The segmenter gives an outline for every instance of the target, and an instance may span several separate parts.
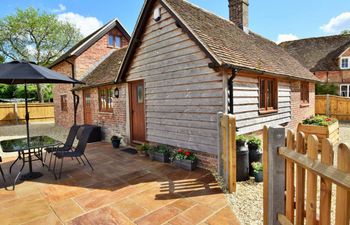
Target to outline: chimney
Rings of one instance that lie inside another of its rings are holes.
[[[248,7],[249,5],[248,0],[229,0],[229,14],[230,20],[236,24],[236,25],[242,29],[248,28]]]

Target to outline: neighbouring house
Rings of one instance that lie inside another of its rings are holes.
[[[322,82],[326,83],[335,84],[339,89],[339,95],[347,97],[350,97],[350,34],[345,34],[343,35],[338,35],[303,39],[281,43],[280,46],[282,47],[301,63],[318,77]]]
[[[195,151],[204,167],[215,167],[217,163],[218,137],[217,112],[233,113],[237,119],[238,133],[260,132],[264,125],[274,126],[279,124],[293,129],[303,118],[314,114],[315,84],[318,80],[312,73],[282,48],[248,29],[248,0],[229,0],[230,20],[226,20],[183,0],[146,0],[144,5],[122,64],[117,75],[116,82],[125,88],[126,96],[122,95],[120,108],[126,105],[125,139],[132,143],[155,142],[189,149]]]
[[[53,91],[55,107],[55,116],[57,124],[65,127],[73,126],[75,117],[77,124],[88,124],[101,125],[106,137],[118,133],[124,133],[118,129],[116,118],[122,115],[120,108],[113,108],[113,101],[119,101],[114,98],[114,90],[118,86],[114,84],[115,75],[124,56],[126,48],[130,40],[130,36],[126,30],[117,19],[114,19],[82,40],[53,63],[50,68],[86,83],[75,87],[66,84],[54,85]],[[74,115],[74,105],[78,106],[76,118]],[[72,90],[76,96],[73,99]],[[125,111],[125,105],[122,109]],[[125,121],[124,117],[121,121]],[[112,64],[107,66],[105,64]],[[123,91],[121,89],[121,96]]]

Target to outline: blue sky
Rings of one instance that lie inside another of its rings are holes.
[[[350,7],[349,0],[249,0],[250,4],[249,13],[250,22],[249,27],[254,31],[274,41],[336,34],[345,29],[350,29]],[[113,18],[118,17],[122,23],[130,33],[132,32],[144,0],[38,0],[1,0],[0,16],[3,17],[9,14],[14,13],[16,8],[25,8],[30,6],[55,13],[62,19],[73,21],[81,30],[85,35],[102,24]],[[228,17],[228,0],[189,0],[189,1],[214,13],[226,18]]]

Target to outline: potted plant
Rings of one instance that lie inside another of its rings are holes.
[[[168,146],[164,145],[159,145],[157,146],[151,147],[148,152],[149,154],[150,159],[153,161],[153,160],[165,163],[169,163],[170,161],[170,149]]]
[[[197,166],[197,162],[198,160],[194,153],[182,149],[178,149],[171,157],[171,161],[175,164],[175,166],[186,170],[193,171]]]
[[[249,137],[247,143],[249,151],[249,174],[250,176],[254,176],[254,172],[252,167],[252,163],[255,162],[261,162],[262,158],[262,154],[261,150],[262,140],[254,136],[250,136],[252,137]]]
[[[303,120],[298,126],[298,132],[300,131],[304,133],[306,138],[310,135],[316,135],[321,143],[322,139],[327,138],[329,138],[333,144],[336,144],[339,140],[339,124],[337,119],[324,116],[320,115],[316,115],[316,116],[309,117]]]
[[[120,145],[122,138],[118,136],[112,136],[111,139],[112,144],[113,148],[119,148],[120,146]]]
[[[239,135],[237,136],[236,137],[236,147],[237,151],[247,151],[246,143],[247,139],[248,138],[244,135]]]
[[[136,148],[139,153],[143,155],[147,156],[149,155],[149,151],[151,148],[151,146],[147,143],[145,143],[141,145],[138,145]]]
[[[252,166],[254,170],[254,174],[255,182],[262,182],[263,180],[263,166],[261,162],[256,162],[252,163]]]

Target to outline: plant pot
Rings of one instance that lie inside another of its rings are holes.
[[[192,161],[190,160],[174,160],[174,163],[176,167],[184,169],[190,171],[192,171],[197,168],[197,160]]]
[[[149,154],[149,158],[153,161],[158,161],[164,163],[169,163],[170,161],[170,153],[164,153],[154,152],[150,152]]]
[[[237,181],[244,181],[249,180],[249,154],[248,150],[244,151],[238,151],[236,152],[237,162],[236,171]]]
[[[254,173],[255,182],[259,182],[257,183],[262,182],[263,182],[263,171],[257,171],[259,172],[254,172]]]
[[[116,140],[112,140],[112,144],[113,148],[119,148],[120,146],[121,140],[119,139],[114,139]]]
[[[249,149],[249,174],[250,176],[254,176],[254,169],[252,167],[252,163],[254,162],[258,162],[262,163],[262,153],[257,149],[251,148],[253,149]]]
[[[245,143],[244,144],[240,142],[236,142],[236,146],[237,152],[240,151],[247,151],[248,149]]]

